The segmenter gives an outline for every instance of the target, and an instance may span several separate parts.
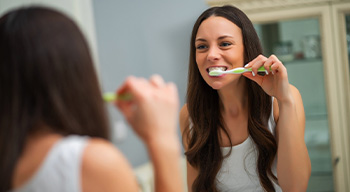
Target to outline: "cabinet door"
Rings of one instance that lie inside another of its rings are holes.
[[[267,23],[261,24],[254,24],[264,48],[264,54],[267,55],[275,54],[281,60],[288,70],[288,75],[290,83],[297,87],[302,95],[305,111],[306,120],[305,137],[306,144],[308,149],[312,165],[312,172],[308,187],[308,191],[334,191],[332,162],[329,132],[329,124],[326,97],[324,72],[322,54],[321,37],[322,35],[318,18],[304,18],[300,19],[292,19]]]

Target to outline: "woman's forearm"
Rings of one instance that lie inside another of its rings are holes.
[[[281,102],[278,102],[279,108],[279,117],[277,125],[278,142],[277,163],[277,171],[279,183],[283,191],[306,191],[307,186],[311,171],[311,165],[308,153],[304,139],[305,119],[301,98],[294,98],[294,97],[290,100],[285,101]]]
[[[154,170],[155,184],[155,188],[156,192],[161,192],[165,191],[170,192],[176,192],[183,191],[184,188],[183,183],[182,174],[180,164],[181,154],[180,143],[176,137],[172,138],[162,138],[151,141],[147,144],[147,147],[153,164]]]

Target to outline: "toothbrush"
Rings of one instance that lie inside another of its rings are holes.
[[[241,74],[247,72],[252,72],[252,68],[247,68],[239,67],[237,68],[233,68],[235,69],[225,71],[217,70],[210,71],[209,74],[211,76],[219,76],[223,74]],[[266,73],[266,69],[263,66],[258,69],[258,72],[262,72]]]
[[[123,94],[119,95],[113,92],[107,92],[103,94],[103,100],[107,102],[112,102],[117,100],[121,100],[126,101],[131,100],[132,97],[131,94]]]

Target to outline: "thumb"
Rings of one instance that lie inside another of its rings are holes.
[[[262,79],[263,77],[259,75],[252,76],[254,75],[251,73],[243,73],[242,75],[246,77],[251,80],[252,80],[258,84],[261,85]]]

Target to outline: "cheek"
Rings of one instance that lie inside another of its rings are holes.
[[[196,62],[198,66],[203,65],[204,61],[205,58],[203,54],[196,53]]]
[[[205,64],[205,59],[203,55],[204,54],[196,54],[196,58],[195,58],[197,66],[198,69],[202,77],[204,78],[203,75],[205,75],[207,73],[205,67],[204,68]]]
[[[240,52],[234,52],[230,54],[227,54],[231,57],[228,57],[228,60],[232,61],[230,62],[233,63],[239,67],[243,67],[240,65],[244,65],[244,54]]]

